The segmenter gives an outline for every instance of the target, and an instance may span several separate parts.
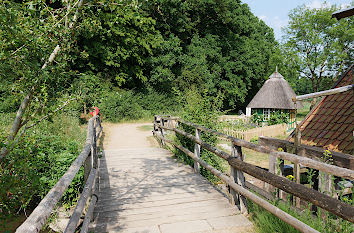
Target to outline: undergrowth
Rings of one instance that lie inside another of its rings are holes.
[[[86,133],[86,129],[79,124],[78,118],[62,114],[42,123],[35,128],[29,130],[25,135],[22,140],[5,158],[0,165],[0,216],[7,216],[19,214],[28,211],[37,206],[40,201],[56,183],[59,179],[66,171],[79,154],[85,142]],[[81,169],[65,193],[62,199],[62,203],[66,206],[71,206],[76,199],[83,186],[83,169]]]
[[[179,93],[179,103],[183,106],[179,116],[186,121],[198,124],[208,128],[217,130],[219,128],[218,117],[220,114],[220,109],[222,101],[221,96],[213,97],[207,96],[206,94],[197,92],[196,90],[192,88],[185,93]],[[210,152],[202,148],[201,149],[200,158],[220,171],[224,171],[224,168],[222,164],[222,159]],[[177,134],[175,139],[177,144],[181,145],[191,151],[194,151],[194,142],[184,136]],[[201,132],[201,140],[215,147],[217,143],[217,136],[205,132]],[[176,149],[175,154],[178,159],[193,167],[194,163],[194,160],[180,150]],[[206,169],[202,167],[200,169],[200,173],[210,181],[214,183],[219,182],[219,179]],[[195,128],[184,124],[179,124],[178,128],[195,136]]]

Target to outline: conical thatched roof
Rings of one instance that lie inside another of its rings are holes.
[[[292,98],[296,96],[295,92],[292,89],[288,83],[284,78],[279,72],[275,71],[264,84],[251,101],[247,107],[250,108],[262,108],[285,109],[295,109],[295,106],[292,100]],[[297,109],[304,107],[301,102],[297,102]]]

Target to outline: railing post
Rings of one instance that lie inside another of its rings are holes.
[[[194,148],[194,153],[196,157],[200,158],[200,154],[201,146],[199,144],[195,143]],[[194,161],[194,170],[196,173],[200,173],[200,164],[198,162]],[[201,130],[196,128],[195,131],[196,138],[199,140],[200,138],[201,140]]]
[[[237,205],[241,213],[247,213],[248,211],[246,198],[241,195],[237,193],[231,188],[230,189],[231,198],[230,199],[231,203]],[[243,172],[231,166],[230,169],[230,176],[233,181],[237,184],[244,188],[245,188],[245,178]],[[244,156],[243,156],[241,147],[236,145],[233,144],[235,143],[231,143],[231,156],[236,158],[242,161],[244,160]]]
[[[269,158],[269,172],[273,174],[276,174],[277,165],[277,161],[278,161],[276,157],[277,156],[270,155]],[[265,187],[268,192],[273,193],[274,191],[274,187],[271,185],[267,183],[265,183]]]
[[[161,145],[164,146],[165,145],[165,141],[163,140],[164,138],[164,129],[160,127],[161,136],[163,139],[161,141]],[[163,117],[160,117],[160,122],[161,126],[164,126],[164,121]]]
[[[96,132],[96,128],[97,124],[96,119],[98,119],[98,117],[97,117],[94,122],[96,122],[96,124],[94,124],[93,131],[93,135],[92,144],[93,142],[92,149],[93,153],[91,154],[93,155],[92,158],[92,167],[96,169],[97,167],[98,158],[97,157],[97,143]]]
[[[158,127],[156,127],[157,121],[157,115],[154,115],[153,129],[153,133],[155,136],[155,132],[158,131]]]

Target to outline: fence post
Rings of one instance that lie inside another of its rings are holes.
[[[164,138],[164,129],[162,128],[160,128],[161,136],[163,139],[161,141],[161,145],[164,146],[165,145],[165,141],[163,140]],[[160,117],[160,122],[161,126],[164,126],[164,121],[163,117]]]
[[[275,165],[277,169],[277,173],[279,176],[283,176],[284,178],[285,174],[285,170],[284,165],[285,161],[282,159],[278,158]],[[278,190],[278,198],[283,199],[284,201],[285,197],[285,192],[283,190],[279,189]],[[279,165],[279,169],[278,171],[278,167]]]
[[[154,122],[153,129],[153,133],[155,136],[155,132],[158,131],[158,127],[154,124],[157,124],[157,115],[154,115],[154,120],[153,124]]]
[[[245,197],[241,195],[236,193],[231,187],[230,190],[231,197],[230,199],[231,203],[237,205],[241,213],[247,213],[248,211],[246,198]],[[245,188],[245,178],[243,172],[234,168],[231,165],[230,170],[230,176],[233,181],[237,184],[244,188]],[[232,142],[231,144],[231,156],[241,160],[242,161],[244,160],[244,156],[243,156],[241,147],[233,144]]]
[[[196,157],[200,158],[200,154],[201,146],[199,144],[195,143],[194,148],[194,153]],[[198,162],[194,161],[194,170],[196,173],[200,173],[200,164]],[[201,139],[201,130],[196,128],[195,130],[195,134],[197,139]]]
[[[275,156],[271,155],[269,155],[269,172],[273,174],[276,174],[277,162],[277,158]],[[274,191],[274,187],[271,185],[265,182],[265,187],[268,192],[272,193]]]
[[[97,124],[96,119],[98,119],[98,117],[97,117],[94,122],[96,122],[96,124],[94,124],[93,131],[93,137],[92,141],[93,145],[92,151],[93,149],[92,163],[92,167],[96,169],[97,167],[98,158],[97,155],[97,143],[96,132],[96,128]]]

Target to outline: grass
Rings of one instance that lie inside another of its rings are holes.
[[[302,121],[306,116],[309,112],[310,111],[311,101],[304,101],[302,102],[304,107],[303,108],[298,110],[297,113],[297,121]]]
[[[142,126],[138,126],[137,129],[141,131],[152,131],[153,130],[153,126],[151,125],[140,125]]]

